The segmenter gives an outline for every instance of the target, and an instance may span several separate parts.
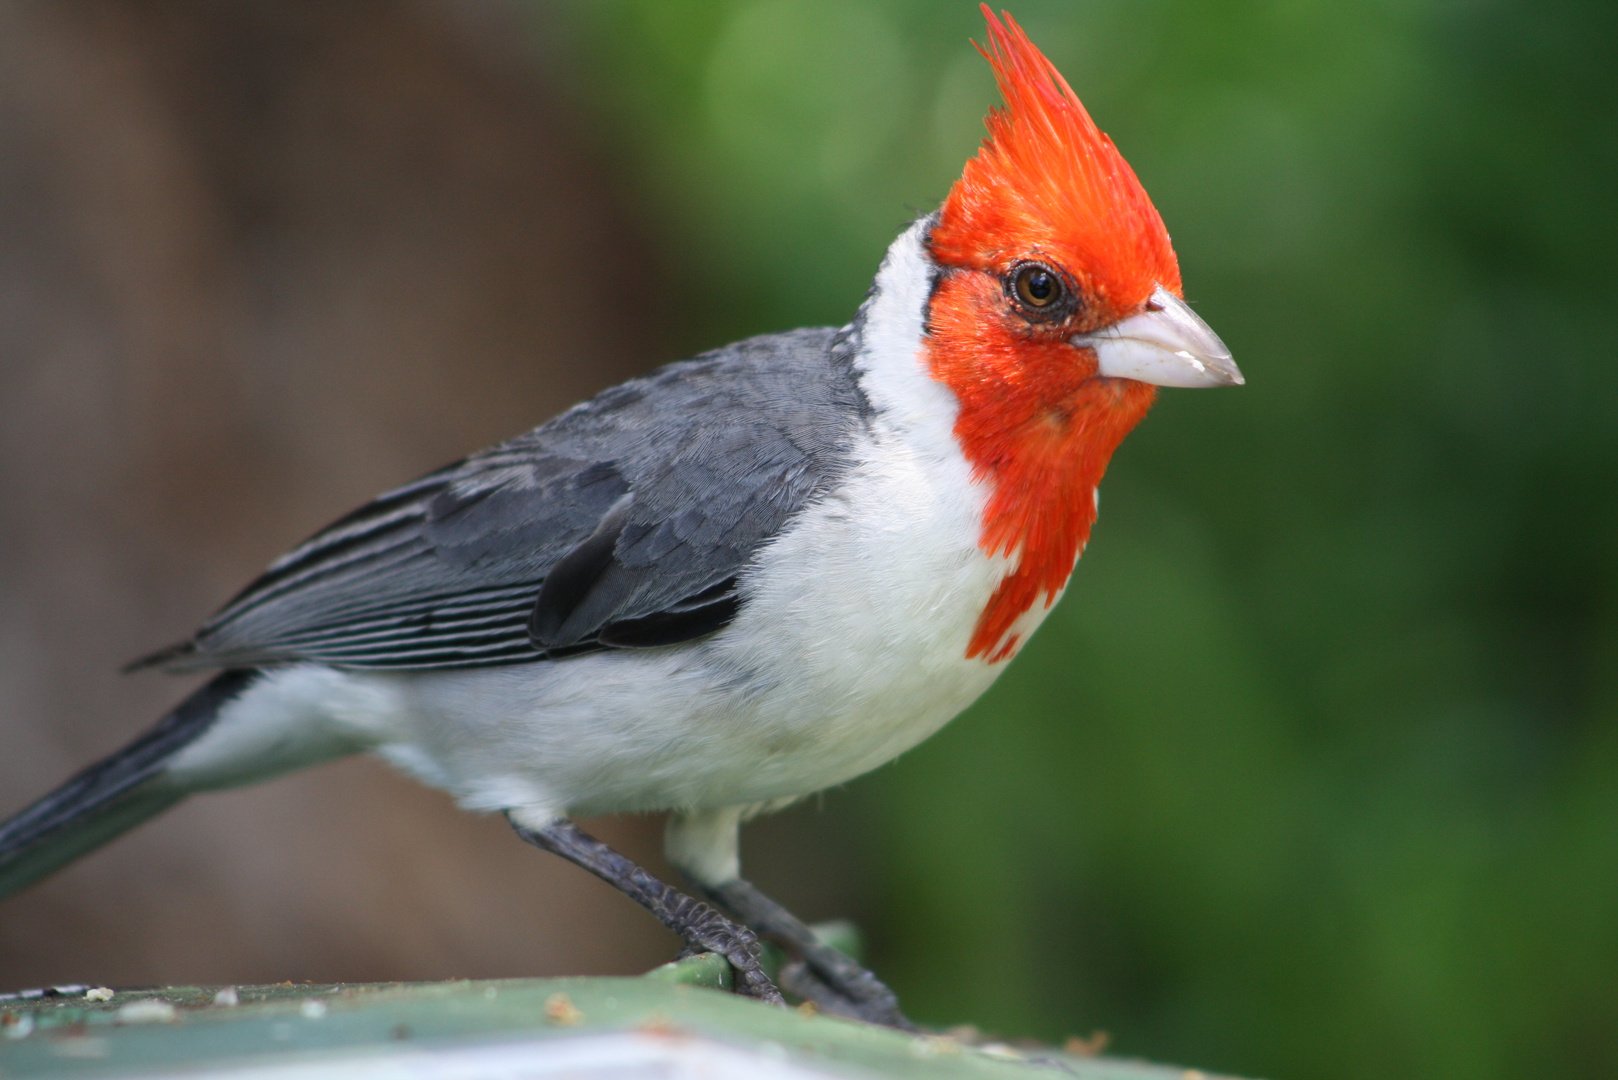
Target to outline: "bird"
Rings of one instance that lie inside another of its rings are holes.
[[[0,897],[12,894],[193,794],[253,783],[348,754],[372,753],[476,812],[504,814],[520,838],[595,873],[647,908],[695,949],[725,957],[737,992],[777,1004],[785,999],[759,961],[761,936],[786,949],[781,985],[837,1014],[909,1028],[892,990],[741,876],[737,840],[742,822],[873,770],[932,735],[991,686],[1061,597],[1096,520],[1098,486],[1115,449],[1147,413],[1159,388],[1242,385],[1229,349],[1184,300],[1178,261],[1163,221],[1130,166],[1014,18],[984,5],[987,59],[1004,103],[987,114],[987,135],[937,209],[912,221],[891,244],[850,323],[753,337],[618,385],[523,434],[381,495],[290,550],[183,641],[130,666],[215,674],[143,735],[0,823]],[[666,855],[691,884],[676,890],[586,833],[573,819],[613,812],[667,812]]]

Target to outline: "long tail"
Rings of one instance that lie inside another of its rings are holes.
[[[181,801],[189,791],[164,779],[163,771],[170,758],[211,727],[221,707],[241,693],[259,673],[252,670],[224,671],[178,705],[151,730],[117,752],[86,769],[0,825],[0,899],[13,894]]]

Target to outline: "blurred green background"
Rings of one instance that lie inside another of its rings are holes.
[[[874,896],[875,961],[918,1018],[1049,1038],[1102,1027],[1122,1052],[1256,1075],[1303,1078],[1612,1076],[1618,1073],[1618,283],[1618,9],[1609,2],[1457,0],[1333,4],[1280,0],[1022,0],[1013,10],[1134,165],[1173,233],[1190,299],[1233,348],[1250,385],[1220,394],[1168,393],[1115,459],[1094,541],[1046,628],[977,707],[908,757],[830,797],[836,821],[858,822]],[[666,262],[672,343],[687,352],[752,333],[849,318],[888,242],[912,215],[934,207],[975,147],[994,86],[968,40],[983,33],[970,3],[578,1],[533,46],[596,129]]]

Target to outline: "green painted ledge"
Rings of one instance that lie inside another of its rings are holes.
[[[388,1078],[716,1076],[977,1078],[1047,1076],[1102,1080],[1198,1080],[1200,1073],[1115,1059],[993,1044],[972,1045],[947,1035],[911,1035],[864,1024],[764,1005],[724,991],[730,970],[718,957],[706,955],[671,964],[638,978],[591,977],[421,983],[247,986],[227,989],[192,987],[117,991],[107,1000],[91,1000],[82,987],[46,996],[0,998],[0,1079],[153,1075]],[[611,1057],[556,1067],[546,1063],[599,1050]]]

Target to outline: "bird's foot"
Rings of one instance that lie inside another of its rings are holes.
[[[791,958],[779,973],[783,984],[797,996],[813,1002],[824,1011],[906,1031],[917,1029],[900,1010],[897,997],[878,977],[845,954],[819,940],[807,925],[745,880],[737,879],[723,884],[705,888],[710,897],[740,917],[750,927],[787,949]]]
[[[914,1026],[898,1009],[896,999],[885,1002],[859,999],[828,984],[802,956],[793,956],[784,963],[776,974],[777,981],[786,992],[806,1002],[811,1002],[819,1012],[901,1030],[915,1030]]]
[[[858,1019],[869,1023],[913,1032],[917,1028],[900,1010],[896,995],[872,973],[856,964],[849,957],[836,953],[859,973],[851,976],[846,970],[828,970],[829,966],[805,955],[794,956],[778,973],[781,983],[796,996],[813,1001],[820,1010],[831,1014]]]
[[[732,968],[736,993],[777,1004],[785,1004],[780,991],[760,965],[760,945],[757,937],[751,930],[732,921],[710,906],[665,886],[670,895],[661,908],[648,906],[659,919],[685,939],[689,951],[716,953],[725,958]]]

